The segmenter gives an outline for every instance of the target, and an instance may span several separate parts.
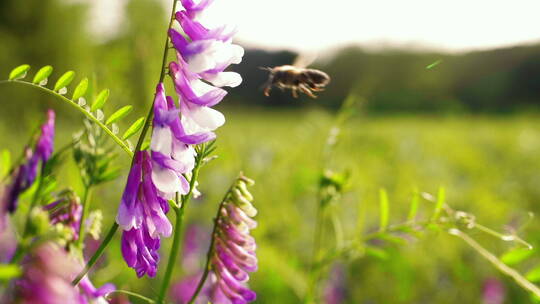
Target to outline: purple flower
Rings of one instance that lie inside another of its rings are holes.
[[[232,38],[236,31],[226,26],[209,29],[195,19],[212,1],[201,0],[197,3],[192,0],[181,0],[184,9],[176,13],[176,18],[188,39],[174,29],[169,29],[169,35],[174,46],[177,51],[177,62],[169,63],[169,71],[174,81],[175,89],[180,98],[181,124],[185,135],[210,134],[225,123],[225,117],[219,112],[211,108],[223,99],[227,92],[220,87],[226,86],[233,87],[237,86],[243,81],[239,73],[223,71],[231,64],[237,64],[241,62],[244,52],[243,48],[232,43]]]
[[[71,275],[77,272],[79,268],[77,262],[72,258],[62,249],[53,243],[45,243],[34,250],[28,258],[23,264],[23,274],[20,280],[15,281],[16,290],[15,295],[16,302],[27,303],[42,303],[46,304],[65,303],[80,303],[79,294],[77,288],[71,285]]]
[[[80,289],[80,304],[93,303],[108,303],[103,296],[105,296],[116,289],[115,285],[111,283],[105,284],[99,288],[94,287],[94,286],[87,276],[86,276],[79,282],[78,286]]]
[[[47,121],[41,128],[41,134],[37,142],[36,147],[36,153],[40,158],[42,162],[46,162],[50,157],[53,151],[54,146],[55,124],[55,113],[53,110],[49,109],[47,113]]]
[[[194,149],[183,141],[185,134],[180,123],[179,112],[176,108],[172,99],[166,97],[163,85],[161,82],[157,87],[154,103],[154,125],[151,145],[153,165],[152,178],[156,186],[163,195],[168,198],[172,198],[175,193],[186,194],[189,190],[189,184],[183,174],[193,171],[195,163],[195,153]]]
[[[326,304],[339,304],[344,302],[346,297],[346,285],[345,268],[340,264],[333,266],[330,275],[325,287],[324,292],[324,298]]]
[[[79,236],[79,232],[81,219],[82,215],[82,206],[79,200],[75,195],[71,193],[71,194],[61,198],[43,207],[43,209],[49,211],[50,223],[54,225],[60,223],[68,227],[71,231],[71,240],[77,240]]]
[[[133,167],[131,168],[116,219],[116,221],[123,230],[122,243],[122,254],[128,266],[135,269],[139,277],[147,274],[152,277],[156,274],[159,257],[158,250],[160,246],[160,236],[170,237],[172,231],[172,227],[165,214],[169,211],[168,201],[158,195],[158,191],[152,180],[152,161],[148,151],[138,151],[135,156]]]
[[[255,240],[250,234],[250,230],[255,228],[257,224],[252,218],[258,213],[251,203],[253,197],[248,191],[246,185],[253,182],[245,177],[241,177],[222,206],[220,216],[217,222],[217,228],[214,236],[214,249],[211,264],[213,274],[212,303],[219,304],[238,304],[250,302],[256,300],[256,294],[246,286],[249,279],[248,272],[253,272],[257,270],[257,259],[255,254],[256,246]]]
[[[504,303],[505,299],[505,295],[506,293],[504,285],[498,280],[493,278],[491,278],[484,281],[483,285],[482,296],[482,304],[500,304]]]
[[[6,186],[0,198],[0,230],[4,227],[5,217],[7,212],[12,213],[17,209],[19,195],[32,186],[37,176],[38,165],[41,161],[42,166],[47,162],[51,155],[54,147],[54,137],[55,115],[53,110],[48,110],[47,114],[48,118],[46,123],[41,126],[41,132],[34,150],[29,147],[25,147],[23,161],[11,174],[11,183]]]
[[[185,277],[175,284],[173,286],[171,290],[171,298],[175,300],[173,301],[178,304],[184,304],[188,303],[196,289],[197,286],[202,275],[202,273],[197,274]],[[208,303],[208,299],[205,297],[200,297],[194,302],[197,304],[204,304]],[[203,296],[206,291],[207,290],[203,290]]]
[[[204,228],[200,226],[195,224],[190,224],[186,229],[183,246],[182,257],[182,261],[183,269],[188,273],[194,273],[199,267],[201,262],[201,258],[205,257],[207,248],[210,241],[209,233]]]
[[[73,278],[81,269],[81,263],[71,256],[63,249],[53,243],[49,242],[41,245],[34,250],[23,263],[23,274],[21,278],[15,282],[15,292],[14,297],[16,303],[41,303],[46,304],[69,303],[77,304],[98,303],[108,303],[103,296],[116,289],[113,284],[106,284],[97,290],[86,275],[77,287],[74,286],[70,283]]]

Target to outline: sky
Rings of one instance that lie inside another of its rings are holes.
[[[229,23],[237,26],[239,31],[235,39],[246,46],[273,49],[288,49],[305,52],[321,52],[352,44],[368,47],[408,47],[457,52],[508,46],[519,44],[540,42],[540,0],[350,0],[216,0],[204,18],[211,24]],[[94,4],[92,29],[105,38],[116,33],[122,17],[122,11],[126,0],[88,0]],[[158,0],[169,10],[171,5],[170,0]]]

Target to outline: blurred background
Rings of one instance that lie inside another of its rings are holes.
[[[350,93],[362,98],[352,118],[344,127],[333,158],[325,167],[351,172],[351,185],[336,209],[342,219],[346,238],[354,238],[359,205],[366,210],[365,231],[376,229],[379,187],[389,191],[391,223],[404,222],[413,189],[435,193],[439,186],[445,186],[449,205],[475,214],[479,222],[500,231],[525,223],[529,212],[540,213],[540,30],[537,16],[540,6],[537,1],[518,0],[513,2],[473,1],[292,1],[216,0],[214,10],[206,17],[213,22],[237,23],[239,30],[237,42],[247,49],[242,64],[231,68],[243,75],[243,85],[232,90],[218,108],[227,117],[227,124],[218,131],[218,158],[203,170],[199,189],[204,193],[187,211],[189,225],[209,232],[217,204],[234,176],[241,170],[258,183],[253,187],[260,225],[254,232],[258,242],[259,271],[253,275],[251,286],[259,295],[257,303],[299,303],[305,291],[305,269],[310,253],[322,149],[337,109]],[[128,103],[136,107],[130,121],[146,113],[158,78],[170,4],[167,0],[1,0],[0,5],[0,74],[4,80],[13,67],[27,62],[35,69],[48,64],[56,68],[51,80],[67,70],[76,70],[78,79],[89,76],[95,89],[111,88],[111,98],[105,108],[106,113]],[[530,296],[454,237],[432,231],[404,245],[384,247],[386,255],[375,257],[366,256],[341,265],[345,303],[530,303]],[[57,147],[68,142],[81,125],[81,115],[46,94],[19,86],[1,85],[0,146],[17,155],[49,107],[58,112]],[[304,96],[294,100],[289,93],[274,89],[270,97],[263,96],[261,87],[269,75],[259,68],[290,64],[300,55],[318,59],[310,66],[325,71],[333,80],[316,101]],[[94,276],[96,285],[112,280],[117,286],[153,296],[160,280],[138,279],[121,259],[118,242],[108,250],[106,259]],[[124,177],[100,187],[93,197],[93,207],[115,212],[124,184]],[[500,254],[512,246],[495,239],[473,234],[492,251]],[[75,164],[67,163],[61,174],[65,185],[80,184]],[[538,219],[522,235],[535,246],[540,242]],[[485,295],[495,290],[501,301],[489,302]],[[115,219],[106,212],[104,228]],[[186,269],[177,269],[177,278],[188,274]],[[163,246],[165,251],[170,244],[168,239]]]

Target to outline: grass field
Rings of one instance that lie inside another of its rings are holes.
[[[306,289],[305,271],[311,251],[318,179],[320,169],[348,170],[352,176],[345,195],[332,209],[340,220],[345,241],[377,229],[379,188],[384,188],[389,193],[390,223],[402,223],[406,218],[411,197],[415,189],[433,193],[441,186],[446,189],[448,205],[475,214],[477,221],[498,231],[504,231],[506,225],[515,226],[525,222],[529,211],[539,214],[540,208],[540,119],[535,116],[486,117],[478,116],[434,117],[424,116],[368,117],[356,114],[344,127],[331,160],[323,165],[321,152],[333,121],[332,114],[315,109],[299,111],[240,111],[224,108],[228,122],[219,132],[217,158],[203,169],[200,183],[201,199],[194,201],[187,211],[188,222],[211,229],[211,221],[218,203],[232,178],[241,170],[256,181],[253,192],[257,209],[259,226],[254,232],[258,245],[259,269],[250,282],[258,294],[257,303],[299,303]],[[530,297],[457,238],[442,231],[427,231],[417,238],[411,239],[400,245],[383,245],[386,254],[377,258],[360,254],[356,259],[342,262],[346,265],[348,303],[481,303],[482,287],[485,280],[495,278],[502,282],[506,290],[506,303],[530,303]],[[97,285],[112,280],[121,288],[137,290],[152,296],[159,280],[134,280],[135,273],[123,265],[117,241],[107,252],[109,267],[97,271],[94,281]],[[104,223],[105,229],[113,220],[125,179],[120,179],[100,187],[92,196],[93,206],[106,209]],[[479,233],[472,233],[482,244],[497,254],[501,254],[513,245]],[[533,244],[540,244],[540,237],[534,233],[540,225],[535,221],[520,235]],[[23,144],[13,140],[16,133],[4,133],[3,144],[16,148]],[[67,167],[62,176],[71,182],[78,177],[74,167]],[[418,217],[429,216],[432,206],[422,201]],[[517,267],[523,272],[535,265],[533,260]],[[334,238],[330,235],[323,247],[333,247]],[[68,134],[60,134],[57,142],[67,142]],[[357,225],[359,210],[364,216],[360,219],[362,229]],[[164,254],[171,243],[168,239],[164,245]],[[183,273],[179,267],[177,277]]]

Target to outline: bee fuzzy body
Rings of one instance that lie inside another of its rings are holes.
[[[324,90],[324,88],[330,81],[330,77],[324,72],[314,69],[309,69],[301,68],[290,65],[284,65],[267,69],[270,73],[268,80],[265,85],[264,92],[264,96],[269,96],[272,86],[276,86],[282,90],[287,89],[291,90],[293,97],[298,98],[298,90],[313,98],[318,97],[312,92],[318,92]]]

